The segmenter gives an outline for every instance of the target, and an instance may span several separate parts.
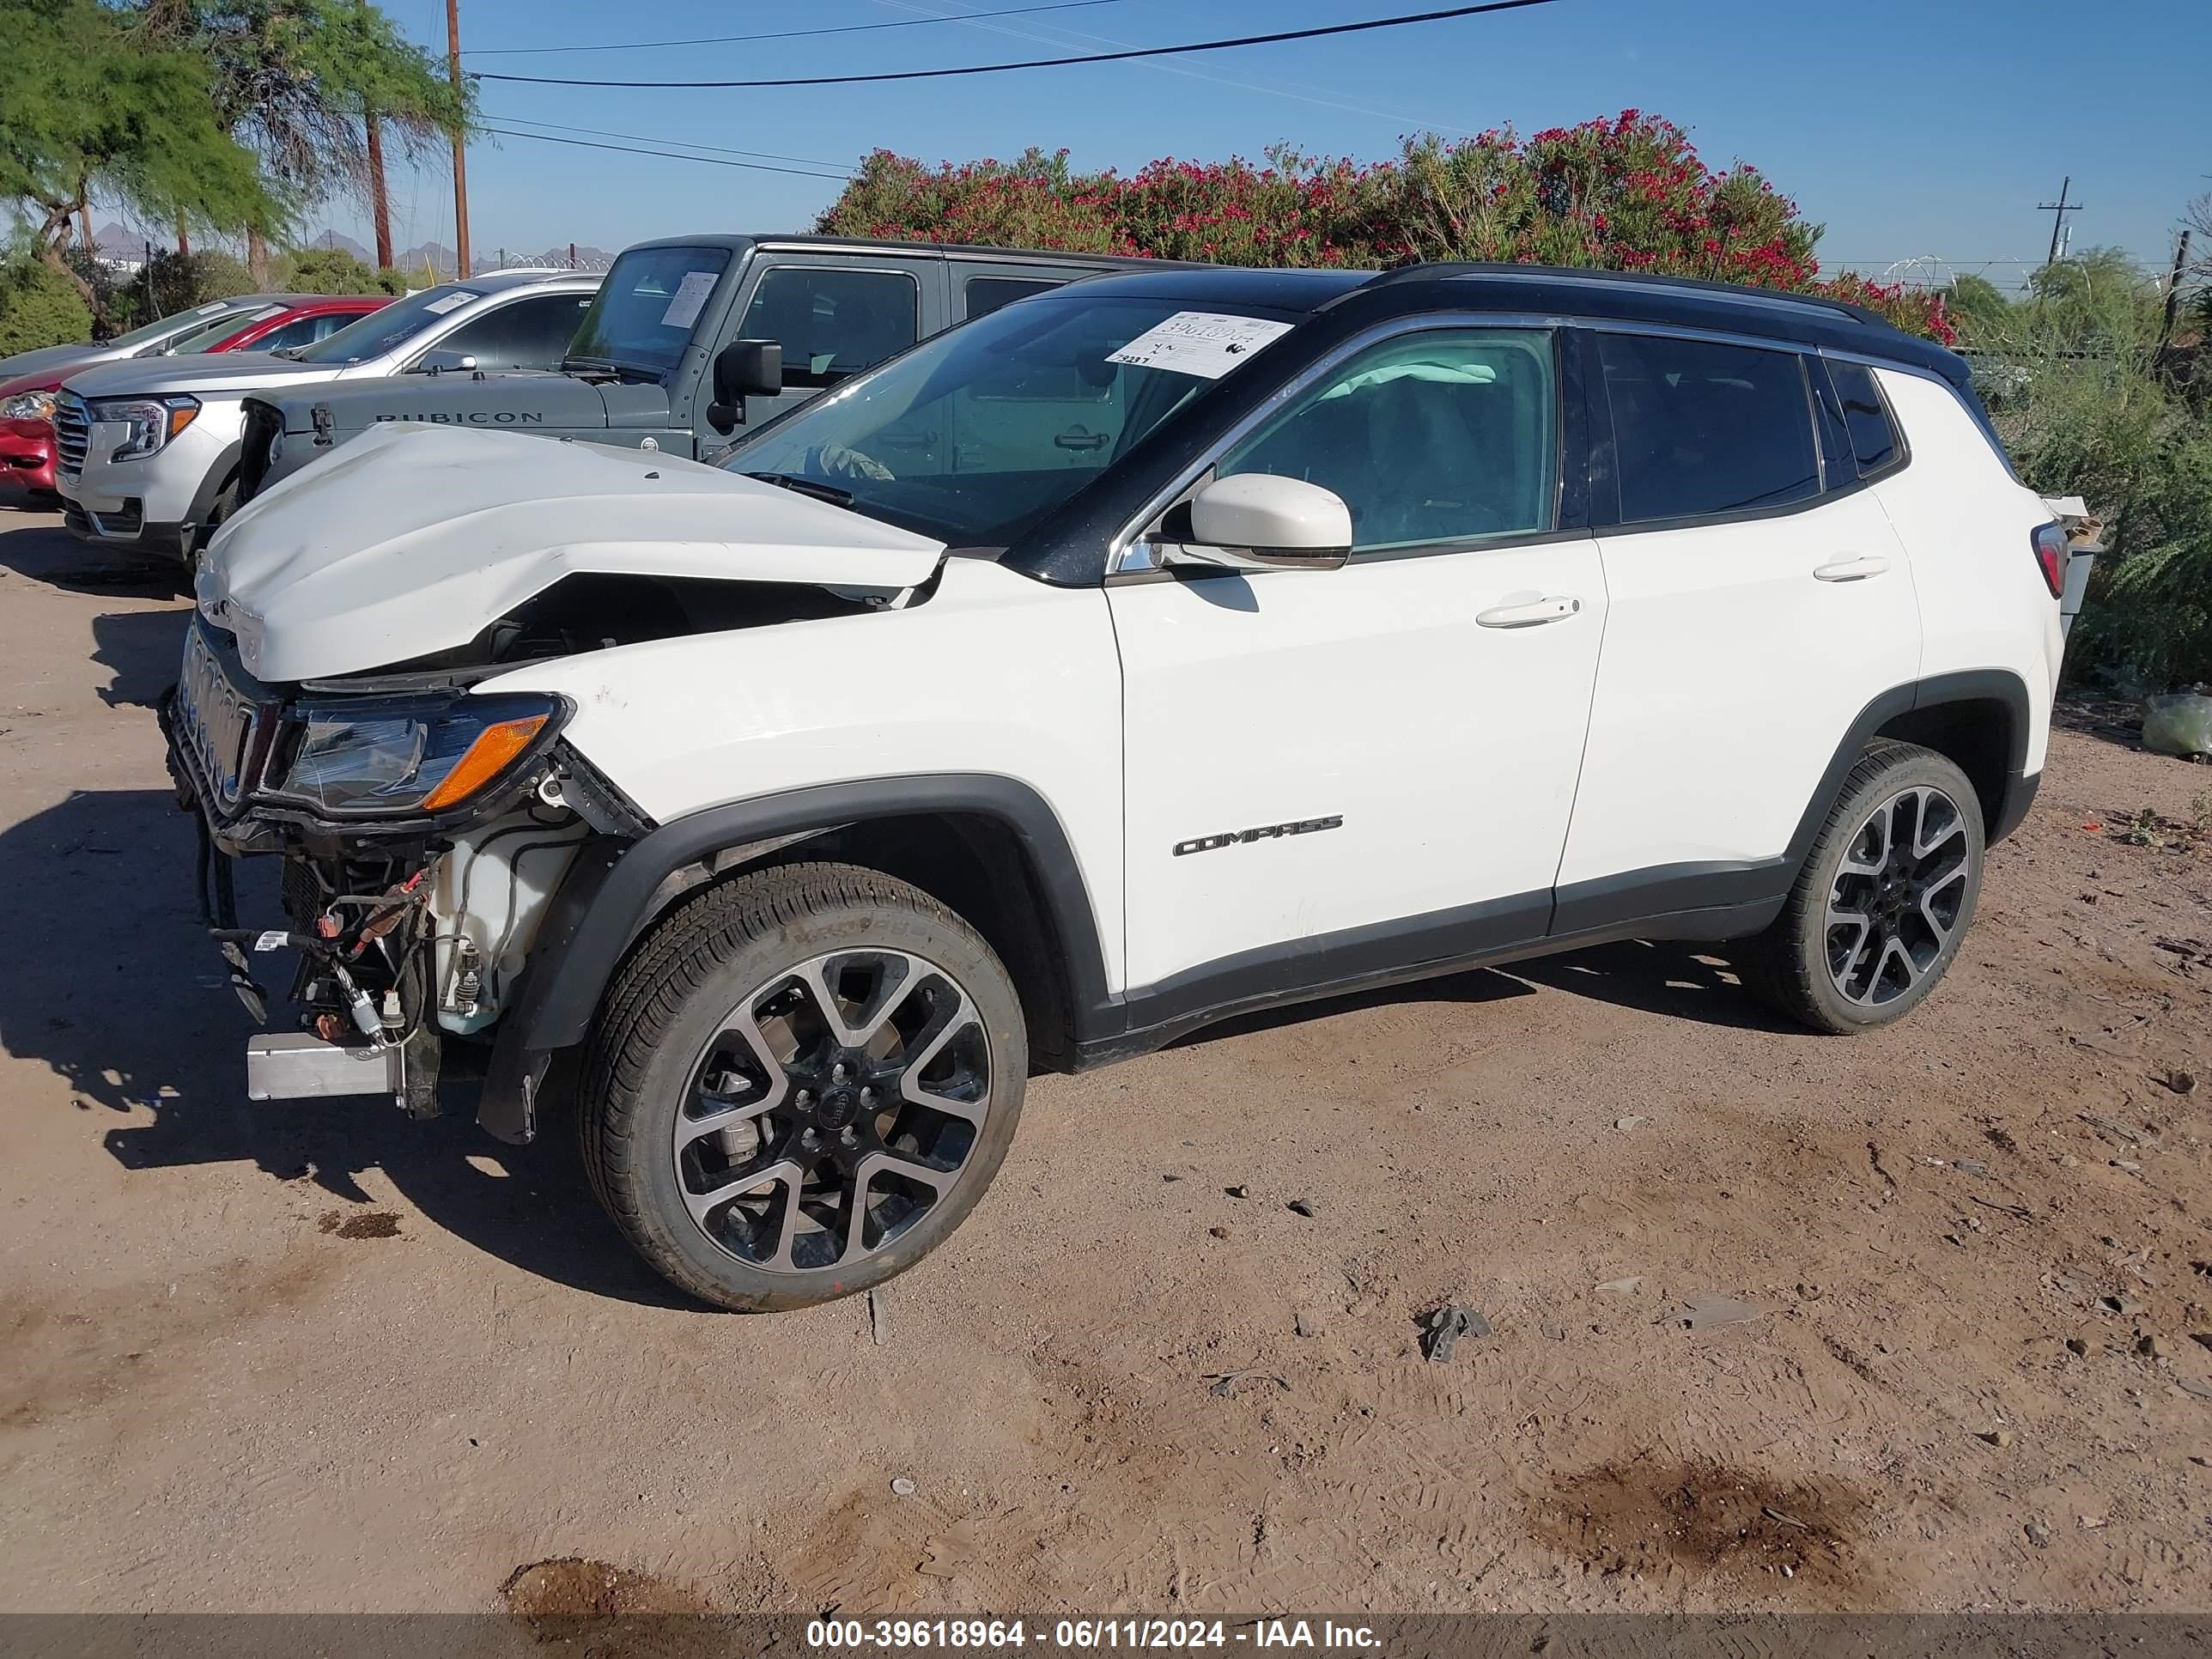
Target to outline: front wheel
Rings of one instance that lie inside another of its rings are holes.
[[[1779,918],[1745,951],[1745,982],[1772,1006],[1817,1030],[1842,1035],[1886,1024],[1904,1016],[1930,994],[1954,961],[1973,914],[1983,876],[1985,830],[1978,796],[1960,768],[1932,750],[1884,741],[1872,747],[1851,769]]]
[[[810,862],[758,870],[713,887],[678,908],[640,945],[612,987],[594,1036],[581,1098],[585,1163],[599,1197],[630,1242],[670,1282],[717,1307],[757,1311],[795,1308],[868,1289],[909,1267],[950,1234],[979,1200],[1002,1161],[1019,1117],[1029,1060],[1022,1007],[1006,972],[988,945],[960,918],[914,886],[857,866]]]

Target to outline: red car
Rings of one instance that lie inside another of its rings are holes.
[[[175,342],[164,355],[246,350],[271,351],[311,344],[390,301],[390,295],[361,296],[289,295],[242,315],[234,312]],[[0,479],[10,480],[34,493],[50,495],[55,491],[55,453],[51,418],[56,393],[72,369],[34,371],[0,384]]]

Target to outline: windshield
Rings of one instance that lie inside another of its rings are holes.
[[[675,367],[715,285],[732,258],[730,250],[722,248],[650,247],[626,251],[616,261],[586,313],[568,354],[568,360],[637,368],[662,375]]]
[[[1242,313],[1199,312],[1169,300],[1088,296],[1079,288],[1008,306],[933,339],[807,404],[741,444],[720,465],[735,473],[776,475],[835,488],[854,509],[960,546],[1006,546],[1091,482],[1170,414],[1291,325]],[[1200,336],[1224,343],[1218,349],[1188,349]]]
[[[253,313],[231,313],[179,337],[165,349],[171,356],[204,352],[217,342],[241,331],[251,324],[266,320],[282,314],[285,307],[272,306]]]
[[[388,304],[294,354],[297,361],[312,363],[348,365],[362,362],[394,350],[445,316],[481,297],[483,291],[459,283],[437,286]]]
[[[240,301],[216,301],[171,315],[113,337],[106,343],[113,346],[131,346],[149,344],[184,330],[197,317],[211,320],[220,316],[234,315],[249,307]]]

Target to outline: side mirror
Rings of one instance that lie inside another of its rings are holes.
[[[473,371],[477,368],[477,360],[475,356],[448,349],[436,348],[426,352],[415,366],[416,372],[432,373]]]
[[[1218,478],[1204,486],[1189,502],[1190,539],[1168,550],[1165,562],[1241,569],[1292,568],[1328,569],[1341,567],[1349,557],[1353,535],[1349,507],[1335,493],[1300,479],[1255,472]]]
[[[719,432],[727,433],[744,420],[744,400],[750,396],[779,396],[783,389],[782,356],[780,342],[763,339],[736,339],[723,348],[714,359],[712,378],[713,400],[707,412],[709,423]]]

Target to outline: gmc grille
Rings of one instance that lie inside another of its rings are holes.
[[[53,419],[60,470],[73,474],[81,474],[88,450],[90,412],[82,398],[66,391],[58,398]]]

